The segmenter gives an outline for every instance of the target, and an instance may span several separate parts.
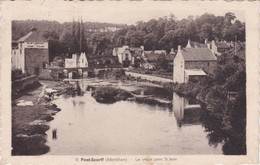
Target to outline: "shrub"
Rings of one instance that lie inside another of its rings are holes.
[[[104,103],[113,103],[117,101],[123,100],[127,100],[126,99],[134,96],[129,92],[125,90],[111,87],[100,87],[93,91],[91,96],[95,98],[97,102]]]

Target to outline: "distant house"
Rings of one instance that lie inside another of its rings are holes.
[[[85,53],[80,53],[82,54],[74,54],[73,53],[72,58],[65,58],[65,68],[87,68],[88,66],[88,61]]]
[[[137,48],[139,47],[134,47],[125,46],[121,47],[118,47],[113,49],[113,56],[117,56],[118,58],[119,63],[121,63],[123,67],[127,67],[131,66],[136,65],[137,59],[140,59],[143,54],[144,50],[143,47]]]
[[[216,65],[217,61],[217,59],[210,49],[206,48],[183,48],[182,50],[180,46],[178,46],[178,51],[176,56],[174,60],[173,73],[173,81],[179,83],[185,83],[189,82],[190,79],[196,78],[201,76],[205,76],[210,70],[210,69]]]
[[[30,74],[34,74],[40,76],[40,77],[45,75],[45,73],[49,73],[48,72],[47,68],[49,64],[49,52],[48,41],[38,32],[37,32],[36,28],[31,28],[31,30],[28,34],[16,41],[13,41],[12,44],[11,59],[12,65],[12,69],[20,69],[24,73]]]
[[[149,54],[145,54],[145,59],[146,57],[147,62],[152,63],[156,63],[157,62],[159,58],[164,57],[167,55],[164,53],[159,52],[161,53],[155,53],[155,51],[151,51]]]
[[[213,39],[211,46],[212,44],[211,48],[213,52],[217,55],[220,55],[227,51],[231,49],[231,44],[229,44],[225,42],[215,42]]]
[[[73,53],[72,58],[65,58],[65,68],[77,68],[77,62],[79,58],[79,55],[78,54],[74,54]]]
[[[186,44],[186,48],[207,48],[211,49],[211,45],[210,42],[208,42],[207,38],[204,43],[200,43],[195,41],[191,41],[189,38],[187,45]]]
[[[83,68],[89,67],[88,66],[88,61],[85,53],[81,53],[78,60],[78,67]]]

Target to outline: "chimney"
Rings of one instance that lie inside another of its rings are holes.
[[[182,46],[178,45],[178,52],[181,51],[181,47]]]
[[[206,45],[208,43],[208,39],[206,37],[205,42]]]
[[[209,43],[205,44],[207,45],[208,49],[211,49],[211,44]]]
[[[174,52],[174,48],[171,48],[171,52],[173,53]]]

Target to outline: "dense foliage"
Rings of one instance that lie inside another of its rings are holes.
[[[222,16],[217,16],[207,13],[195,18],[191,16],[186,19],[179,20],[172,14],[168,17],[162,17],[158,19],[152,19],[146,22],[139,21],[134,25],[128,26],[120,24],[100,23],[89,23],[91,22],[80,23],[80,21],[74,22],[66,22],[62,24],[55,21],[34,21],[30,20],[22,21],[12,21],[12,40],[16,40],[25,35],[29,32],[31,27],[35,27],[43,36],[51,41],[53,46],[50,47],[50,51],[52,56],[63,54],[67,54],[76,52],[80,50],[95,54],[104,54],[112,52],[106,50],[114,47],[126,45],[137,47],[144,45],[145,50],[165,49],[169,52],[171,48],[175,48],[179,45],[186,46],[188,39],[195,41],[204,42],[205,39],[212,40],[218,40],[235,41],[235,37],[239,41],[245,41],[245,23],[237,20],[234,14],[229,12]],[[76,48],[80,45],[79,40],[83,40],[81,47],[83,48]]]
[[[148,50],[163,49],[169,52],[172,47],[176,49],[178,45],[186,46],[188,39],[190,39],[194,41],[203,42],[207,39],[210,40],[218,40],[235,41],[236,36],[238,41],[245,41],[245,24],[238,20],[236,20],[236,16],[232,13],[225,13],[225,16],[216,16],[212,14],[207,13],[195,18],[191,16],[186,19],[179,20],[172,14],[168,17],[164,17],[157,19],[152,19],[147,22],[140,21],[136,23],[136,27],[132,25],[127,28],[117,31],[113,36],[113,40],[116,46],[121,46],[125,44],[132,46],[139,46],[144,45],[145,49]]]
[[[212,69],[212,73],[200,81],[196,83],[191,82],[187,84],[176,84],[172,86],[175,91],[190,97],[195,97],[204,103],[201,120],[208,133],[209,144],[214,145],[223,144],[222,148],[224,153],[229,155],[246,154],[246,83],[245,53],[245,43],[236,43],[235,47],[218,58],[218,65]]]

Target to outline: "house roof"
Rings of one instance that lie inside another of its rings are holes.
[[[119,47],[115,48],[116,53],[121,54],[125,51],[126,47]]]
[[[161,54],[159,54],[157,53],[152,52],[148,54],[145,54],[146,59],[149,61],[155,61],[161,56],[163,55]]]
[[[223,42],[215,42],[215,44],[217,47],[218,48],[230,48],[230,47],[227,43]]]
[[[193,41],[190,41],[190,43],[191,47],[202,48],[207,48],[207,45],[205,43],[201,43]]]
[[[185,61],[216,61],[217,59],[213,53],[207,48],[183,48],[181,51],[182,54]]]
[[[195,76],[206,75],[206,74],[203,70],[199,69],[185,69],[185,73],[190,76],[191,74],[191,76]]]
[[[36,31],[32,31],[28,33],[28,34],[23,37],[17,40],[19,41],[16,42],[47,42],[47,38],[46,40],[39,32]]]
[[[174,57],[175,59],[176,53],[174,52],[170,52],[170,53],[166,55],[166,60],[169,61],[173,61]]]
[[[137,53],[143,51],[143,49],[142,48],[134,47],[129,47],[131,48],[124,46],[123,47],[119,47],[115,48],[115,50],[117,54],[122,54],[125,50],[129,50],[130,52],[134,54],[139,54]],[[141,53],[140,54],[141,56]]]

